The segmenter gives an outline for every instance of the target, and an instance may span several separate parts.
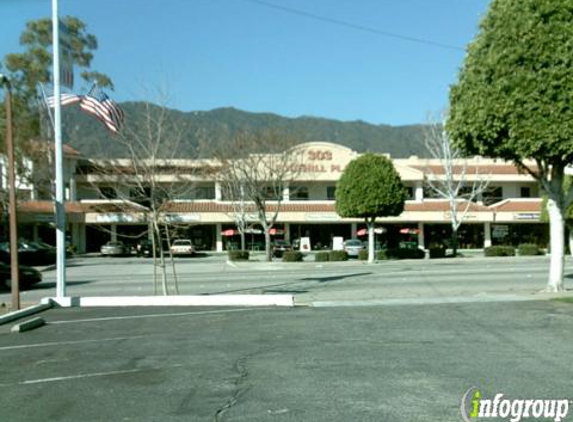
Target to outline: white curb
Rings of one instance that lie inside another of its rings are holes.
[[[52,308],[53,305],[51,301],[42,300],[40,304],[36,305],[17,311],[16,311],[0,316],[0,325],[17,320],[18,319],[38,313],[48,309]]]
[[[104,297],[79,297],[43,298],[42,303],[52,302],[62,307],[112,307],[135,306],[271,306],[294,307],[294,299],[292,295],[196,295],[194,296],[126,296]]]
[[[11,332],[15,333],[19,333],[31,330],[42,326],[46,324],[45,320],[40,317],[36,317],[32,319],[15,325],[11,328]]]

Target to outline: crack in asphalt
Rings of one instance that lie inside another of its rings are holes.
[[[246,365],[247,361],[257,354],[253,353],[239,359],[234,363],[234,368],[238,375],[235,380],[235,388],[233,393],[230,398],[226,401],[224,405],[217,409],[214,416],[214,422],[220,422],[223,420],[223,416],[233,407],[237,404],[239,400],[251,387],[250,385],[244,385],[249,375],[248,369]]]

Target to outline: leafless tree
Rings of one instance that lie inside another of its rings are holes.
[[[161,268],[161,283],[162,293],[167,296],[170,292],[167,281],[167,259],[170,260],[174,281],[174,292],[179,294],[176,269],[170,246],[173,235],[172,230],[181,228],[185,223],[180,222],[169,213],[170,204],[179,199],[193,197],[201,167],[196,161],[188,159],[181,160],[185,129],[180,122],[173,122],[166,107],[146,103],[139,115],[126,115],[126,125],[114,140],[123,146],[125,151],[123,159],[105,159],[92,161],[93,166],[91,184],[104,197],[116,196],[113,202],[120,212],[140,216],[141,220],[147,224],[147,229],[139,236],[148,236],[152,243],[154,266],[154,293],[157,294],[157,267]],[[164,239],[167,244],[168,256],[166,256],[163,246]]]
[[[228,144],[218,148],[214,155],[219,164],[218,178],[227,192],[232,196],[230,200],[235,211],[235,219],[238,223],[237,227],[243,234],[248,225],[249,215],[254,215],[265,236],[265,251],[268,262],[272,259],[271,248],[270,231],[275,224],[282,205],[284,191],[293,182],[303,169],[304,151],[296,146],[298,142],[292,137],[276,130],[261,130],[254,132],[241,132],[232,136]],[[241,242],[244,248],[244,237]]]
[[[425,183],[435,195],[448,201],[449,205],[449,215],[452,232],[451,244],[454,256],[456,256],[458,247],[458,231],[461,225],[465,220],[472,205],[487,188],[489,181],[489,175],[478,173],[477,166],[470,175],[470,168],[466,160],[452,143],[441,124],[434,122],[426,127],[423,140],[426,148],[432,158],[439,160],[439,174],[428,164],[424,170]]]

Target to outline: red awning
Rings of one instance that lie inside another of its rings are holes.
[[[420,230],[419,229],[411,228],[402,228],[401,230],[400,228],[400,233],[403,234],[419,234],[420,232]]]

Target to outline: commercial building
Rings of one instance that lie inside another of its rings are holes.
[[[148,225],[145,215],[145,204],[137,200],[138,193],[130,188],[129,177],[138,177],[135,171],[125,171],[133,167],[129,160],[100,161],[83,157],[68,148],[66,152],[66,192],[68,200],[66,206],[69,238],[79,252],[99,251],[100,246],[108,240],[121,239],[130,242],[145,234]],[[519,171],[512,163],[476,157],[465,161],[465,179],[480,178],[489,180],[488,189],[470,204],[459,232],[461,248],[480,248],[495,244],[536,243],[544,247],[548,241],[547,224],[541,222],[541,201],[538,185],[531,176]],[[279,205],[271,200],[268,207],[280,207],[274,235],[289,240],[309,236],[313,248],[329,248],[334,235],[346,238],[361,237],[364,225],[360,219],[341,218],[335,211],[335,191],[337,182],[348,163],[361,154],[343,146],[326,142],[312,142],[299,146],[304,152],[304,169],[284,191]],[[157,182],[175,187],[180,182],[193,187],[179,191],[161,210],[164,220],[176,229],[176,236],[191,239],[199,249],[220,251],[237,246],[239,239],[235,225],[233,203],[224,197],[224,189],[212,172],[202,170],[217,165],[212,160],[182,160],[157,161]],[[376,238],[381,243],[417,242],[421,247],[448,242],[450,230],[449,202],[435,197],[424,181],[428,178],[443,178],[443,167],[439,161],[411,157],[392,160],[409,192],[404,211],[399,217],[381,218],[376,222],[386,230]],[[49,198],[41,197],[32,190],[28,199],[19,203],[20,236],[53,243],[53,205]],[[262,248],[263,238],[252,215],[252,226],[247,236],[249,249]],[[462,165],[461,161],[455,168],[461,178]],[[123,169],[119,171],[101,171],[102,168]],[[462,201],[460,208],[466,208]]]

